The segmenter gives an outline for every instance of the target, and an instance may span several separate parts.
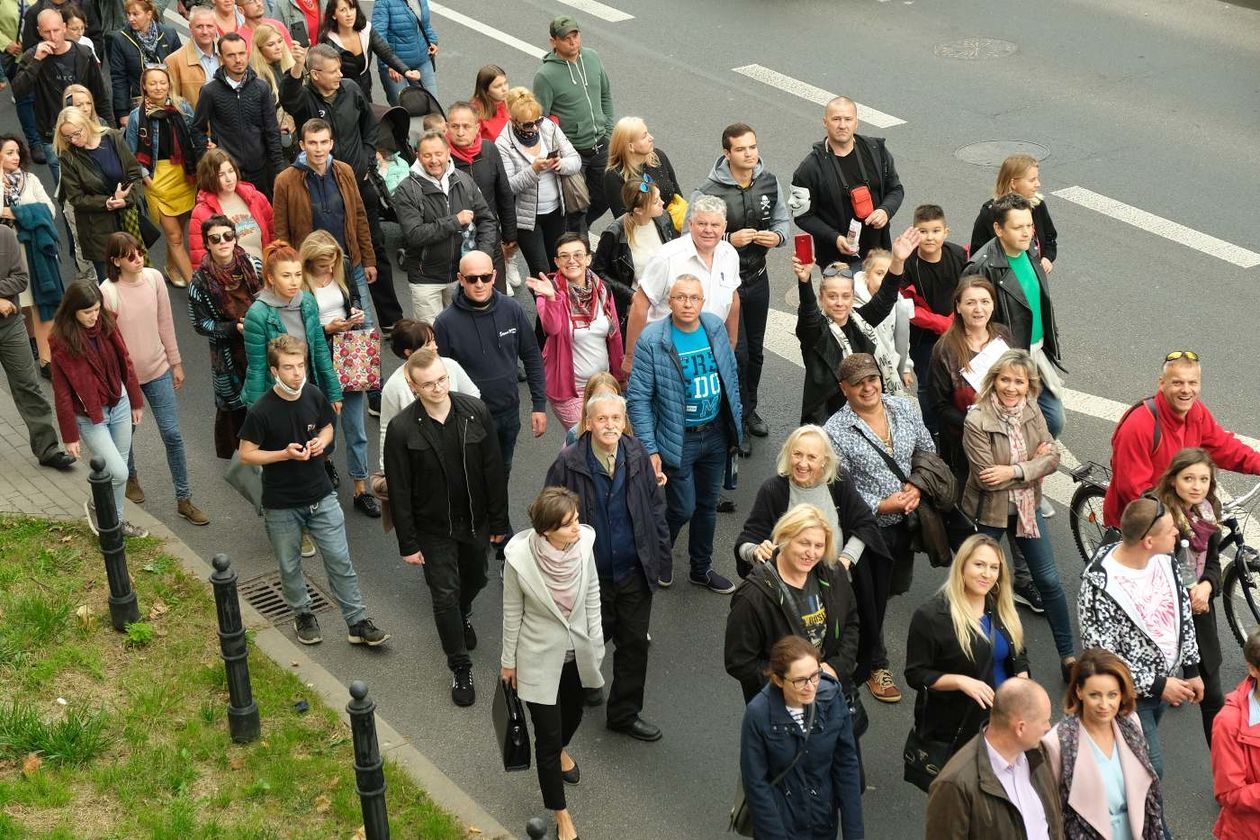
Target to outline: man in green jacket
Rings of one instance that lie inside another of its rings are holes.
[[[614,122],[610,83],[597,52],[583,47],[579,24],[573,17],[565,15],[555,18],[550,25],[550,41],[552,50],[545,55],[534,79],[534,93],[544,114],[554,118],[565,135],[582,157],[583,173],[590,196],[590,206],[585,214],[588,227],[602,216],[609,206],[603,190],[603,179],[608,160],[608,144]]]

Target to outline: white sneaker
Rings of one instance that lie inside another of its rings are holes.
[[[514,256],[507,264],[506,268],[507,282],[509,289],[518,288],[522,285],[522,279],[516,259]]]
[[[1054,506],[1047,497],[1043,495],[1039,504],[1039,510],[1043,518],[1046,519],[1053,518],[1056,513]]]

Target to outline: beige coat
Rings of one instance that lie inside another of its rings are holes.
[[[1112,725],[1115,747],[1119,752],[1124,777],[1125,794],[1132,837],[1117,838],[1111,835],[1111,823],[1102,774],[1095,760],[1093,751],[1080,735],[1071,788],[1067,793],[1067,805],[1105,840],[1140,840],[1144,837],[1145,821],[1144,804],[1152,783],[1150,773],[1126,742],[1118,724],[1113,720]],[[1051,767],[1058,781],[1062,776],[1058,724],[1042,740]],[[1141,726],[1135,714],[1131,719],[1136,726]]]
[[[1015,488],[1033,486],[1038,504],[1041,499],[1041,479],[1058,469],[1059,455],[1057,449],[1050,455],[1034,457],[1019,464],[1024,474],[1024,481],[1010,481],[991,488],[982,485],[978,477],[980,471],[992,465],[1011,465],[1011,448],[1005,425],[988,402],[971,407],[967,414],[963,434],[963,445],[970,467],[960,509],[965,515],[981,524],[994,527],[1005,527],[1008,521],[1009,491]],[[1021,418],[1027,451],[1032,454],[1042,442],[1053,442],[1044,418],[1034,398],[1030,397]]]
[[[207,79],[204,69],[199,60],[196,44],[190,39],[181,47],[166,57],[165,63],[172,82],[173,92],[184,98],[195,111],[201,90]]]
[[[547,588],[529,545],[530,530],[517,533],[506,546],[503,592],[502,668],[516,668],[518,694],[523,701],[551,705],[557,702],[558,689],[567,651],[573,649],[583,688],[598,688],[604,683],[600,670],[605,651],[601,617],[599,581],[593,551],[595,532],[590,526],[582,525],[579,540],[579,554],[582,566],[578,584],[578,595],[570,615],[566,620]]]

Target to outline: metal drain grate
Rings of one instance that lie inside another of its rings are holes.
[[[275,571],[238,583],[239,595],[274,625],[290,621],[294,616],[292,611],[284,600],[279,571]],[[317,613],[334,610],[333,598],[307,579],[306,584],[307,593],[311,600],[311,613]]]

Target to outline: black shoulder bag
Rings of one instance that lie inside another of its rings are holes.
[[[747,837],[754,837],[754,827],[752,814],[747,804],[742,777],[738,780],[734,804],[731,810],[728,831]],[[770,787],[777,786],[796,765],[803,755],[814,725],[818,703],[810,703],[805,726],[805,736],[800,747],[790,764],[770,781]]]

